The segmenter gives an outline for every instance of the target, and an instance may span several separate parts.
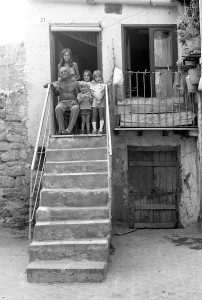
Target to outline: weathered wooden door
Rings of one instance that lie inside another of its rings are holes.
[[[132,147],[128,147],[128,164],[130,193],[129,200],[129,221],[130,227],[139,228],[170,228],[177,227],[177,207],[178,175],[177,148],[155,148],[151,149],[138,147]]]

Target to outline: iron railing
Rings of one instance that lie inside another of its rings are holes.
[[[186,83],[186,76],[181,72],[173,72],[170,70],[162,70],[164,71],[152,72],[135,72],[129,71],[124,74],[124,96],[122,100],[116,101],[116,114],[117,126],[119,127],[156,128],[193,128],[197,127],[197,104],[195,100],[195,94],[188,91]]]
[[[29,241],[32,237],[32,226],[35,220],[36,210],[39,204],[39,200],[41,187],[42,179],[46,157],[46,151],[45,151],[49,141],[50,131],[50,117],[49,119],[50,113],[51,102],[50,83],[47,89],[41,118],[37,138],[33,158],[31,166],[30,189],[29,213]]]
[[[109,195],[109,199],[111,199],[111,170],[112,152],[111,134],[110,119],[109,106],[108,89],[107,84],[105,84],[105,88],[106,102],[106,129],[107,141],[108,159],[108,177]]]

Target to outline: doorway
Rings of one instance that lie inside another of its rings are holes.
[[[178,184],[179,180],[178,176],[178,152],[177,148],[171,147],[140,147],[128,146],[128,168],[130,192],[129,193],[129,226],[132,228],[176,228],[178,225],[178,211],[177,207],[178,199]]]
[[[60,32],[60,27],[56,27],[56,31],[50,29],[50,38],[51,76],[51,82],[57,81],[59,76],[58,71],[58,65],[60,61],[61,57],[61,51],[65,48],[70,48],[72,52],[73,57],[73,61],[77,63],[79,71],[81,78],[84,70],[89,69],[93,74],[93,71],[98,69],[102,71],[101,46],[101,33],[98,27],[97,31],[89,31],[92,29],[87,27],[85,32],[83,27],[75,31],[75,27],[73,31],[71,27],[65,26]],[[58,101],[57,97],[53,96],[53,111],[54,111]],[[54,113],[54,124],[55,132],[59,131],[58,130],[58,125]],[[80,119],[78,117],[78,123],[80,123]]]

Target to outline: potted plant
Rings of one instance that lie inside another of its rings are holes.
[[[196,50],[200,50],[201,46],[200,37],[200,26],[199,5],[199,0],[191,0],[189,6],[185,6],[185,10],[183,15],[179,17],[179,21],[177,29],[179,40],[182,45],[187,45],[189,52]]]

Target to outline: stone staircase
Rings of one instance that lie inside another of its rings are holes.
[[[27,268],[27,273],[28,281],[33,282],[55,283],[56,282],[101,282],[106,276],[109,245],[111,230],[111,209],[109,199],[107,151],[107,143],[106,136],[94,135],[83,135],[73,136],[57,136],[50,138],[50,142],[47,151],[45,169],[40,197],[40,204],[36,214],[36,224],[34,230],[34,237],[29,249],[30,262]]]

